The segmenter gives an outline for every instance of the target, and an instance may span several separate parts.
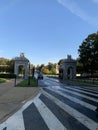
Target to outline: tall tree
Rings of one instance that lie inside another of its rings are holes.
[[[98,33],[94,33],[89,35],[88,36],[82,43],[79,47],[78,53],[79,52],[80,63],[82,63],[83,64],[84,72],[89,73],[89,72],[93,75],[96,71],[98,68],[97,69],[98,61]]]
[[[76,61],[76,68],[77,74],[83,74],[83,65],[84,64],[80,63],[80,59],[77,58]]]

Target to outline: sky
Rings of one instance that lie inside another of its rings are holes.
[[[35,65],[48,64],[48,62],[57,63],[61,59],[67,58],[67,55],[72,55],[72,58],[75,59],[79,57],[78,51],[79,47],[84,39],[90,34],[95,33],[98,31],[98,0],[0,0],[0,57],[11,59],[18,56],[23,52],[25,55],[25,57],[29,59],[31,63]]]

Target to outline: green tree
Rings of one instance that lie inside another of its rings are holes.
[[[53,63],[49,62],[48,63],[47,67],[49,71],[54,67]]]
[[[47,67],[45,66],[43,67],[42,68],[42,72],[45,74],[49,74],[50,73]]]
[[[54,63],[48,62],[48,65],[46,66],[49,71],[50,74],[56,74],[56,63]]]
[[[7,63],[9,60],[5,58],[0,58],[0,65],[7,65]]]
[[[83,74],[83,64],[79,62],[81,60],[77,58],[76,63],[77,61],[76,66],[76,72],[79,74]]]
[[[36,70],[41,71],[42,71],[42,69],[44,66],[44,64],[40,64],[42,65],[37,65],[36,68]]]
[[[13,73],[14,71],[14,62],[15,61],[4,58],[0,58],[0,72],[3,73],[4,72],[9,73]]]
[[[14,73],[14,60],[9,60],[7,63],[7,64],[9,67],[9,73]]]
[[[94,33],[89,35],[88,36],[82,43],[79,47],[78,53],[79,52],[80,63],[82,63],[83,64],[84,72],[89,73],[93,74],[92,75],[96,72],[98,68],[97,69],[98,61],[98,33]]]
[[[51,74],[56,74],[56,68],[53,67],[51,70]]]
[[[58,63],[58,65],[62,64],[62,63],[64,60],[65,59],[60,59]]]

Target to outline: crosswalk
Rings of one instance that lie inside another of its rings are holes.
[[[59,86],[50,86],[42,88],[40,93],[36,97],[25,104],[22,108],[0,125],[0,130],[98,130],[98,115],[95,111],[95,109],[98,103],[98,91],[94,90],[95,89],[82,88],[75,86],[67,86],[63,87],[58,85]]]

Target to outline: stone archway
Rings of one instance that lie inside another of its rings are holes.
[[[24,78],[25,76],[25,67],[23,65],[19,65],[18,70],[18,74],[22,77]]]
[[[71,58],[71,55],[68,55],[67,59],[64,59],[62,63],[60,65],[60,69],[64,70],[63,71],[63,80],[68,79],[74,79],[76,76],[76,61]],[[60,74],[60,73],[59,72],[59,74]]]
[[[19,76],[19,67],[22,66],[24,67],[24,71],[23,74],[24,78],[28,78],[28,73],[29,69],[28,65],[29,67],[29,61],[24,55],[24,53],[22,53],[21,52],[20,57],[15,57],[14,60],[15,61],[14,64],[14,74],[16,74],[16,76]]]
[[[69,66],[67,70],[67,79],[73,79],[73,67]]]

